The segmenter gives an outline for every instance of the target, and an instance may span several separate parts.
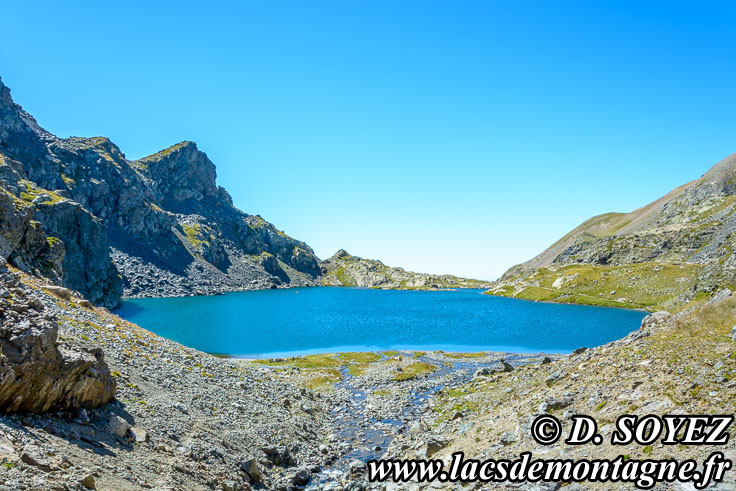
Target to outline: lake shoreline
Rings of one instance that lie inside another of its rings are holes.
[[[393,290],[334,287],[328,288],[292,289],[239,292],[220,296],[138,299],[124,302],[114,313],[164,337],[205,352],[239,358],[265,358],[302,356],[319,353],[380,351],[384,350],[523,353],[527,354],[540,352],[566,354],[579,348],[597,346],[622,337],[638,327],[646,313],[616,308],[539,303],[486,295],[476,289],[423,293]]]

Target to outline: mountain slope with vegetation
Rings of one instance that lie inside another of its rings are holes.
[[[401,268],[388,266],[377,260],[366,259],[351,255],[342,249],[323,263],[325,272],[321,279],[322,285],[329,286],[355,286],[388,289],[423,290],[431,290],[453,288],[488,288],[490,283],[472,279],[462,278],[450,275],[437,275],[409,272]]]
[[[736,285],[736,259],[733,254],[736,241],[736,153],[719,162],[700,178],[677,188],[649,205],[629,213],[611,213],[591,218],[566,235],[538,256],[507,271],[489,293],[525,299],[616,306],[651,310],[677,308],[696,300],[704,300],[720,289]]]

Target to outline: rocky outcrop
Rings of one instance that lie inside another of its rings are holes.
[[[0,292],[0,412],[44,412],[50,410],[75,411],[81,408],[94,408],[113,399],[116,386],[104,360],[102,350],[98,348],[83,351],[72,345],[58,345],[58,320],[54,315],[47,312],[39,298],[18,282],[15,275],[6,270],[0,273],[3,286]]]
[[[0,188],[0,263],[8,262],[30,273],[55,281],[60,282],[62,274],[62,260],[65,254],[65,246],[61,241],[53,237],[47,237],[40,222],[34,220],[34,208],[22,205],[10,194]]]
[[[188,212],[199,203],[207,199],[216,199],[231,203],[229,196],[223,188],[219,188],[215,183],[216,177],[216,171],[214,165],[205,154],[199,151],[195,143],[186,141],[135,162],[136,166],[152,180],[153,188],[160,194],[162,202],[166,209],[176,212]]]
[[[63,273],[63,284],[72,286],[84,292],[84,296],[94,303],[113,308],[122,292],[122,281],[118,272],[110,257],[108,241],[104,226],[100,220],[87,211],[79,203],[65,200],[51,204],[41,204],[36,207],[35,215],[49,233],[63,242],[65,249],[62,265]]]
[[[413,289],[426,290],[452,288],[488,288],[492,283],[446,275],[435,275],[410,272],[400,268],[387,266],[378,260],[365,259],[351,255],[346,251],[341,249],[324,263],[325,272],[322,278],[322,284],[328,286],[349,286],[370,287],[388,289]]]

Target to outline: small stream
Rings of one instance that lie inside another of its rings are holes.
[[[357,460],[363,463],[373,459],[380,459],[396,434],[405,431],[408,424],[419,419],[432,395],[444,387],[455,386],[468,382],[479,368],[499,365],[498,361],[501,357],[514,366],[522,365],[539,355],[531,354],[508,354],[489,361],[478,361],[474,359],[456,359],[448,360],[449,366],[434,359],[424,356],[416,360],[435,364],[439,368],[422,379],[418,379],[420,389],[411,391],[408,403],[402,406],[395,418],[385,419],[378,419],[367,414],[370,408],[366,403],[368,391],[385,388],[382,383],[367,387],[357,387],[355,383],[358,378],[349,373],[348,367],[341,368],[342,380],[334,386],[338,389],[346,389],[350,395],[350,403],[348,407],[340,405],[331,411],[336,427],[335,435],[345,451],[332,465],[313,477],[307,489],[321,488],[329,483],[336,483],[350,474],[350,464]],[[386,360],[385,356],[376,363]]]

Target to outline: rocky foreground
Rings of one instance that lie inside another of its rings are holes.
[[[55,328],[44,332],[45,340],[63,352],[97,353],[104,348],[106,367],[102,371],[87,354],[79,358],[92,360],[81,380],[91,377],[98,382],[93,390],[81,390],[83,404],[72,411],[63,396],[51,404],[51,411],[38,415],[18,413],[0,418],[0,482],[8,489],[135,489],[158,488],[185,489],[238,489],[250,482],[255,486],[273,488],[307,466],[311,469],[323,465],[326,457],[317,450],[325,435],[329,435],[328,402],[318,394],[278,378],[269,369],[246,365],[236,360],[220,359],[170,342],[124,321],[101,308],[96,308],[64,290],[47,293],[36,279],[19,274],[23,282],[5,293],[8,300],[34,306],[58,327],[58,341]],[[26,409],[45,393],[33,380],[41,373],[58,374],[53,366],[13,367],[22,386],[41,390],[35,393],[15,392],[24,402],[20,409]],[[69,395],[74,395],[79,374],[67,373]],[[115,399],[93,410],[96,404],[110,399]],[[106,400],[92,401],[93,395]],[[4,338],[11,337],[4,328]]]
[[[223,359],[193,350],[159,337],[94,306],[67,290],[51,287],[19,271],[2,272],[7,289],[0,293],[4,315],[32,310],[39,323],[3,325],[3,342],[34,334],[40,341],[21,355],[33,360],[37,348],[57,364],[15,366],[15,377],[0,380],[0,394],[14,394],[19,409],[49,409],[41,414],[15,413],[0,418],[0,481],[6,489],[301,489],[382,489],[393,485],[366,482],[364,461],[379,457],[444,458],[456,450],[481,458],[519,455],[525,449],[537,455],[570,457],[627,455],[702,459],[708,448],[691,446],[571,447],[563,445],[540,447],[528,436],[529,424],[534,415],[551,413],[567,421],[574,412],[595,416],[604,435],[610,433],[612,423],[619,414],[732,413],[736,410],[736,348],[730,330],[736,322],[736,301],[726,289],[706,304],[674,313],[658,312],[645,318],[641,329],[618,341],[569,356],[521,355],[485,353],[399,352],[329,354],[270,360]],[[52,397],[41,397],[46,391],[9,391],[12,380],[33,388],[50,371],[61,381]],[[736,458],[733,441],[724,448],[727,457]],[[399,486],[421,489],[429,485],[416,483]],[[736,485],[730,472],[725,488]],[[461,487],[482,488],[472,483]]]
[[[157,336],[91,304],[70,290],[46,285],[43,281],[14,269],[4,269],[1,277],[7,288],[1,291],[0,309],[5,320],[21,314],[27,321],[3,323],[0,333],[3,349],[0,401],[8,415],[0,418],[0,481],[6,489],[293,489],[306,486],[362,489],[362,461],[371,456],[379,456],[395,436],[407,431],[432,391],[470,378],[479,367],[511,367],[510,362],[500,363],[501,354],[462,355],[412,352],[359,353],[261,361],[224,359],[190,349]],[[524,360],[516,356],[511,362],[517,364]],[[10,358],[16,345],[17,358]]]

